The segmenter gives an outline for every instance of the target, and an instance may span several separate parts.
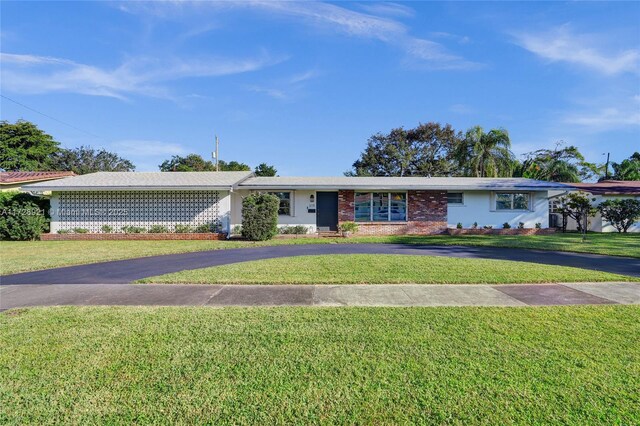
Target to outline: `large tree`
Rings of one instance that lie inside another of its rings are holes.
[[[266,164],[267,163],[261,163],[255,168],[254,172],[256,176],[268,177],[272,177],[277,175],[277,170],[274,166]]]
[[[516,175],[529,178],[557,182],[578,182],[592,177],[598,173],[596,165],[586,162],[584,157],[575,146],[561,147],[560,142],[555,149],[541,149],[525,154],[525,161],[517,168]]]
[[[353,163],[353,169],[344,174],[354,176],[445,176],[456,173],[452,159],[453,150],[460,140],[460,135],[448,124],[443,126],[438,123],[430,122],[408,130],[401,127],[393,129],[387,134],[378,133],[370,137],[365,148],[358,160]]]
[[[67,170],[72,171],[77,174],[84,174],[104,171],[109,172],[135,171],[135,165],[130,161],[120,157],[116,154],[103,149],[97,150],[88,146],[82,146],[72,149],[63,149],[52,155],[51,160],[51,170]]]
[[[214,162],[205,160],[198,154],[190,154],[184,157],[176,155],[169,160],[164,161],[159,167],[161,171],[167,172],[176,171],[216,171],[216,166]],[[221,160],[219,163],[219,171],[249,171],[252,169],[246,164],[235,161],[226,162]]]
[[[42,171],[50,169],[50,161],[51,155],[58,151],[59,143],[54,140],[52,136],[39,129],[35,124],[24,120],[19,120],[13,123],[4,120],[0,122],[0,169],[8,171]]]
[[[220,159],[219,164],[219,170],[222,171],[251,171],[251,168],[247,164],[235,161],[226,162]]]
[[[617,180],[636,181],[640,180],[640,152],[635,152],[629,159],[625,159],[620,163],[612,163],[612,167],[614,172],[612,179]]]
[[[510,151],[511,144],[508,132],[504,129],[492,129],[486,134],[481,126],[475,126],[467,130],[463,139],[456,147],[454,154],[458,164],[459,169],[467,176],[486,177],[507,177],[511,176],[515,160],[514,154]]]
[[[180,171],[216,171],[215,163],[205,160],[199,154],[190,154],[184,157],[176,155],[169,160],[165,160],[159,167],[161,171],[165,172]]]

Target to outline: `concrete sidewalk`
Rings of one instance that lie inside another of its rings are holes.
[[[458,285],[420,285],[416,284],[396,285],[181,285],[65,284],[0,286],[0,309],[34,306],[83,305],[178,306],[529,306],[595,304],[640,304],[640,283],[572,283],[568,284]]]

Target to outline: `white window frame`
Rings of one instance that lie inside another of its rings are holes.
[[[532,211],[533,197],[534,199],[533,193],[525,191],[494,191],[491,195],[491,211],[496,212],[521,212]],[[511,209],[497,209],[497,194],[508,194],[512,195],[511,198]],[[514,209],[513,207],[515,198],[514,195],[517,194],[526,194],[528,197],[528,205],[526,209]]]
[[[278,216],[287,217],[295,217],[295,191],[289,191],[283,190],[285,191],[266,191],[266,193],[272,195],[277,196],[274,194],[281,193],[288,193],[289,195],[289,214],[282,214],[278,213]]]
[[[361,223],[405,223],[408,221],[409,207],[408,191],[378,191],[362,192],[354,191],[354,221]],[[387,220],[373,220],[373,193],[380,193],[387,194]],[[355,198],[356,194],[369,194],[369,220],[356,220],[355,215]],[[405,216],[404,220],[391,220],[391,194],[405,194],[404,202],[405,200]]]
[[[463,191],[449,191],[451,192],[447,192],[447,205],[450,206],[464,206],[465,195]],[[457,203],[453,203],[449,202],[449,197],[448,199],[449,194],[460,194],[461,196],[461,202]]]

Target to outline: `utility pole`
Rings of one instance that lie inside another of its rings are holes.
[[[609,178],[608,172],[609,162],[610,153],[607,153],[607,158],[605,168],[605,180],[608,180]]]
[[[219,171],[219,140],[217,135],[215,135],[215,152],[211,154],[214,158],[216,162],[216,171]]]

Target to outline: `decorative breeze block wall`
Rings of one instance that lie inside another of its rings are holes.
[[[93,233],[101,232],[102,225],[110,225],[114,232],[121,232],[122,226],[134,226],[148,228],[153,225],[165,225],[173,232],[175,224],[194,225],[212,224],[219,232],[222,227],[223,216],[230,213],[221,208],[221,195],[218,191],[78,191],[57,193],[58,200],[55,215],[58,229],[72,230],[74,228],[84,228]]]

